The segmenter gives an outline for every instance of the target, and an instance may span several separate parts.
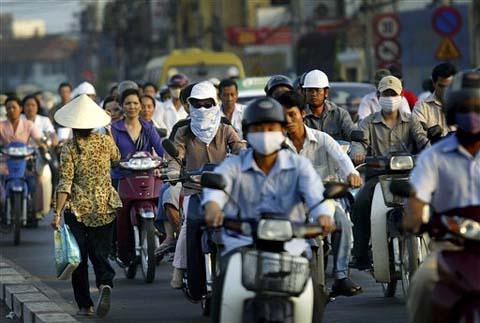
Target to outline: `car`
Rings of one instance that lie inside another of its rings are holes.
[[[358,110],[361,99],[367,94],[376,91],[375,85],[367,83],[347,82],[330,82],[329,100],[348,111],[352,119],[355,123],[358,122]]]
[[[251,77],[239,80],[237,80],[238,88],[239,92],[238,97],[238,103],[242,104],[247,105],[255,99],[265,96],[264,88],[268,81],[270,77],[266,76],[267,77]]]

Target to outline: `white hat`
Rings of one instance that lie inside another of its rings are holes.
[[[319,70],[315,69],[307,73],[304,80],[303,88],[329,88],[329,81],[327,75],[323,72]]]
[[[96,91],[94,87],[91,83],[87,82],[84,82],[80,84],[73,90],[72,97],[75,97],[83,94],[90,95],[96,95]]]
[[[195,99],[199,100],[212,99],[214,100],[215,104],[217,104],[217,91],[213,84],[211,82],[207,81],[203,81],[193,86],[191,93],[187,100],[189,103],[191,99]]]
[[[55,113],[54,118],[57,123],[64,127],[76,129],[92,129],[104,127],[111,122],[111,117],[102,109],[89,97],[85,94],[83,94],[70,101]]]

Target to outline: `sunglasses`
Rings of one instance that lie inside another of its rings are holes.
[[[210,100],[206,101],[204,101],[190,100],[189,102],[191,106],[197,109],[202,108],[202,107],[208,109],[213,107],[214,105],[215,107],[215,103]]]

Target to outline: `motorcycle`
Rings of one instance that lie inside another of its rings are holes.
[[[478,272],[480,265],[480,206],[471,206],[453,210],[439,214],[435,214],[427,220],[424,217],[421,231],[427,231],[433,239],[449,241],[460,247],[456,250],[444,250],[438,253],[437,262],[439,280],[433,289],[432,306],[433,322],[440,323],[480,322],[480,282]],[[409,183],[392,183],[391,190],[401,197],[411,197],[414,192]]]
[[[393,297],[396,293],[398,281],[401,281],[403,293],[406,297],[411,278],[429,251],[428,246],[429,239],[427,235],[414,235],[406,234],[402,228],[402,218],[404,211],[404,198],[393,194],[390,190],[391,183],[399,183],[408,182],[409,175],[414,166],[414,157],[408,153],[393,153],[388,156],[374,156],[366,157],[366,162],[356,168],[365,167],[367,174],[378,176],[378,182],[375,187],[373,195],[370,218],[371,222],[371,241],[373,264],[373,275],[377,282],[381,283],[384,297]],[[352,134],[352,140],[363,142],[363,133]],[[429,211],[427,207],[424,211],[427,218]]]
[[[58,162],[53,152],[52,141],[48,134],[42,137],[41,140],[49,150],[43,151],[37,148],[37,156],[35,168],[36,168],[36,173],[40,177],[36,198],[38,207],[36,207],[41,218],[50,212],[53,190],[53,189],[58,181]]]
[[[323,314],[323,307],[327,300],[315,294],[322,288],[316,278],[325,275],[319,275],[317,271],[322,271],[324,265],[316,263],[316,259],[323,259],[322,248],[317,249],[321,256],[307,259],[308,245],[305,240],[322,235],[322,227],[316,224],[306,223],[295,223],[282,216],[271,214],[261,214],[259,218],[250,218],[242,219],[239,214],[237,219],[224,218],[224,229],[253,238],[253,244],[230,252],[220,262],[220,274],[215,277],[212,302],[212,322],[320,322]],[[225,189],[225,182],[221,174],[205,173],[202,177],[201,182],[203,187],[221,190]],[[328,199],[334,199],[343,197],[347,190],[344,184],[326,186],[323,199],[319,204]],[[292,252],[287,243],[295,238],[301,239],[294,242],[302,242],[307,251],[302,252],[303,248],[297,248],[296,252]]]
[[[12,142],[1,150],[3,154],[7,156],[6,162],[8,171],[5,182],[5,215],[2,220],[6,226],[11,228],[13,232],[13,239],[14,245],[19,245],[21,236],[21,227],[27,225],[27,221],[31,220],[34,215],[31,191],[27,177],[27,162],[35,154],[35,150],[21,142]]]
[[[157,168],[162,164],[161,160],[154,158],[147,152],[135,152],[125,161],[118,162],[120,167],[130,171],[127,176],[119,180],[118,192],[125,208],[129,210],[130,221],[133,227],[134,247],[134,259],[124,267],[126,278],[131,279],[136,278],[137,266],[140,265],[145,283],[152,283],[155,277],[155,273],[156,261],[154,252],[160,243],[155,233],[154,220],[157,209],[157,204],[162,183],[161,179],[154,175],[153,170]]]
[[[180,209],[183,221],[186,221],[187,264],[187,268],[184,274],[182,290],[187,299],[194,303],[200,303],[203,316],[208,316],[210,312],[210,304],[212,292],[212,274],[216,271],[215,267],[216,263],[216,245],[211,241],[217,241],[214,233],[205,229],[204,217],[200,207],[201,193],[189,195],[188,210]],[[214,164],[206,164],[200,169],[192,171],[185,171],[182,161],[178,159],[178,151],[173,143],[169,139],[162,140],[162,145],[166,152],[176,160],[181,166],[180,174],[168,175],[165,176],[164,181],[172,183],[181,182],[183,187],[200,191],[202,189],[200,178],[206,172],[211,171],[217,166]]]

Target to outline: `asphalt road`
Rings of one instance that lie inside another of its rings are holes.
[[[117,271],[112,296],[112,309],[105,319],[76,317],[81,322],[123,322],[127,323],[168,322],[209,322],[209,320],[201,316],[200,305],[191,303],[184,298],[181,291],[174,290],[169,287],[169,281],[171,273],[171,264],[162,262],[157,268],[155,281],[151,284],[146,284],[142,282],[140,270],[137,274],[137,279],[131,280],[126,279],[122,270],[114,265]],[[21,245],[14,248],[11,234],[0,233],[0,254],[15,263],[21,269],[25,270],[38,279],[38,284],[52,300],[56,301],[64,310],[74,315],[77,309],[73,299],[73,292],[69,282],[57,280],[55,274],[53,250],[53,232],[49,226],[50,220],[46,218],[37,229],[23,229]],[[407,318],[403,296],[399,285],[396,298],[384,298],[380,287],[369,274],[353,270],[352,278],[362,286],[364,290],[363,294],[348,298],[340,297],[328,304],[324,322],[329,323],[353,322],[364,323],[378,323],[382,322],[401,323],[407,322]],[[93,270],[90,270],[92,296],[95,300],[97,293],[94,283]],[[0,311],[2,315],[0,322],[4,322],[4,312]]]

